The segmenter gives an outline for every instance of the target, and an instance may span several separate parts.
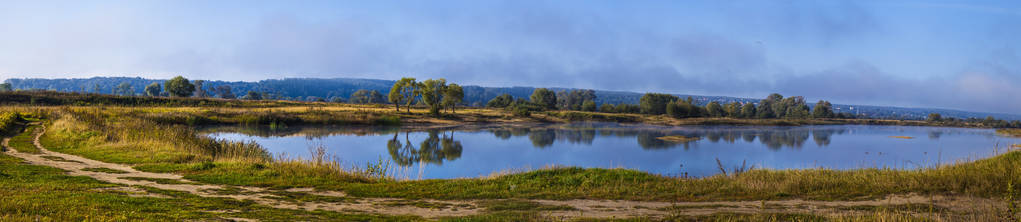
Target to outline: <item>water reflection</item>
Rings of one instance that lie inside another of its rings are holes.
[[[204,130],[214,137],[242,141],[256,141],[272,153],[300,157],[307,156],[307,143],[325,144],[329,151],[347,164],[360,165],[386,159],[403,168],[419,168],[418,173],[407,171],[407,178],[444,178],[475,177],[505,170],[534,169],[552,165],[608,168],[622,167],[669,175],[709,176],[719,173],[718,158],[727,168],[747,162],[755,167],[780,169],[821,167],[839,169],[870,167],[904,167],[913,168],[968,158],[974,159],[989,156],[983,148],[995,146],[1000,143],[1014,143],[1018,140],[995,137],[991,130],[954,128],[844,125],[836,126],[704,126],[676,127],[612,124],[562,124],[517,126],[480,125],[438,128],[420,127],[360,127],[352,126],[268,128],[223,127]],[[914,139],[890,138],[893,136],[913,137]]]
[[[679,142],[661,139],[666,136],[681,136],[697,138],[713,143],[725,142],[732,144],[740,140],[750,143],[756,140],[773,150],[778,150],[785,147],[792,148],[801,148],[805,142],[811,137],[817,146],[826,146],[830,144],[830,139],[833,134],[844,134],[846,129],[828,129],[806,128],[801,127],[785,129],[771,128],[758,129],[738,128],[722,128],[708,129],[704,128],[692,129],[673,129],[669,130],[644,128],[640,129],[612,128],[581,128],[562,127],[558,128],[534,128],[490,129],[489,131],[496,137],[503,140],[507,140],[516,137],[527,136],[534,148],[544,148],[552,146],[556,141],[562,141],[573,144],[581,144],[590,145],[597,136],[634,137],[638,145],[644,149],[649,150],[669,149],[681,147],[689,149],[696,145],[696,141]]]
[[[213,132],[233,132],[262,137],[293,136],[303,136],[309,140],[339,135],[350,135],[359,136],[393,134],[393,138],[388,141],[387,147],[394,159],[400,163],[423,162],[442,164],[442,160],[452,156],[458,156],[462,148],[459,141],[453,139],[454,131],[469,132],[489,132],[495,137],[501,140],[509,140],[516,137],[527,137],[533,147],[541,149],[551,147],[559,141],[571,144],[591,145],[597,136],[611,136],[619,138],[635,138],[637,145],[646,150],[658,150],[678,148],[689,149],[695,147],[700,140],[715,143],[725,142],[731,144],[741,141],[748,143],[757,141],[772,150],[787,148],[800,149],[810,137],[817,146],[824,147],[830,145],[832,135],[847,133],[847,128],[805,127],[698,127],[684,128],[650,127],[630,128],[615,126],[585,125],[554,125],[538,127],[507,127],[468,129],[457,128],[408,130],[397,127],[345,127],[341,126],[321,127],[300,127],[280,128],[258,127],[219,127],[205,130]],[[422,141],[409,141],[408,132],[428,132],[428,138]],[[698,138],[698,140],[680,142],[661,139],[666,136],[680,136]],[[946,132],[935,130],[928,132],[929,139],[937,139]],[[401,133],[405,134],[404,141],[399,138]]]
[[[461,142],[454,139],[454,131],[449,131],[449,137],[446,132],[442,132],[442,137],[439,130],[429,130],[427,138],[419,143],[417,149],[410,140],[409,132],[405,132],[403,143],[399,138],[399,133],[394,133],[393,138],[387,142],[387,148],[393,161],[400,166],[410,166],[416,163],[426,163],[438,165],[442,165],[444,160],[451,161],[460,158],[463,150]]]

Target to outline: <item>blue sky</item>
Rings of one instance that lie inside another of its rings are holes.
[[[0,79],[21,77],[66,78],[101,76],[136,76],[165,79],[179,74],[192,79],[247,80],[293,77],[345,77],[395,79],[406,75],[421,78],[445,78],[454,82],[490,86],[538,86],[735,96],[760,98],[772,92],[843,103],[948,108],[1021,114],[1021,41],[1021,1],[862,1],[51,1],[0,2]]]

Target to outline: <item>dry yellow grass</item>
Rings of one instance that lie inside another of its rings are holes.
[[[700,140],[702,138],[696,137],[689,137],[681,135],[671,135],[669,136],[657,137],[657,139],[658,139],[671,142],[687,142]]]

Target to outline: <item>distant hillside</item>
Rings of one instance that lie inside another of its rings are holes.
[[[274,98],[289,100],[309,100],[320,99],[331,100],[337,98],[346,100],[352,93],[360,89],[376,90],[386,95],[395,81],[390,80],[341,78],[326,79],[310,78],[287,78],[285,79],[274,79],[251,82],[205,81],[204,88],[211,92],[212,88],[223,85],[229,85],[232,89],[233,94],[240,96],[249,91],[263,92],[272,94]],[[122,83],[129,83],[137,94],[141,94],[145,86],[154,82],[163,84],[164,80],[124,77],[95,77],[84,79],[7,79],[6,83],[11,83],[14,89],[38,89],[71,92],[91,92],[111,94],[116,86]],[[975,112],[943,109],[890,107],[880,106],[833,104],[836,112],[850,113],[864,117],[894,119],[923,119],[930,113],[939,113],[945,117],[965,118],[984,118],[988,116],[1006,120],[1021,120],[1021,115]],[[528,98],[534,89],[533,87],[496,87],[464,86],[465,94],[464,105],[475,106],[482,106],[492,98],[505,93],[518,98]],[[595,90],[597,104],[618,104],[623,103],[636,104],[643,93]],[[677,94],[682,98],[690,96],[701,106],[715,100],[722,103],[737,102],[757,102],[762,98],[741,98],[718,96],[684,95]],[[570,88],[553,88],[554,91],[571,90]]]

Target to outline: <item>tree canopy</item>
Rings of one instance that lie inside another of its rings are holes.
[[[388,98],[391,103],[395,104],[396,109],[398,112],[401,104],[406,104],[408,113],[410,110],[410,106],[418,95],[419,92],[418,87],[419,84],[417,83],[415,78],[405,77],[394,83],[388,95]]]
[[[443,98],[441,102],[444,106],[450,108],[452,113],[456,113],[455,109],[458,104],[461,104],[464,98],[464,92],[462,87],[458,84],[450,83],[446,88],[443,94]]]
[[[545,109],[550,110],[555,110],[557,105],[557,98],[556,94],[552,91],[548,89],[544,88],[538,88],[533,91],[533,93],[530,97],[531,102]]]
[[[718,102],[714,101],[707,104],[706,108],[707,114],[711,117],[722,117],[726,114],[723,108]]]
[[[504,108],[511,105],[514,101],[514,98],[509,94],[503,94],[501,95],[496,97],[487,102],[486,106],[488,107],[497,108]]]
[[[595,90],[572,90],[570,91],[561,91],[557,93],[558,108],[565,110],[581,110],[584,102],[589,101],[593,101],[596,99]]]
[[[430,113],[437,115],[439,114],[439,110],[442,106],[442,97],[446,88],[446,80],[441,78],[439,79],[429,79],[424,81],[420,83],[419,90],[421,94],[421,98],[423,103],[429,107]]]
[[[218,98],[229,99],[236,99],[237,97],[232,91],[232,87],[228,85],[221,85],[214,88],[214,92]]]
[[[124,96],[130,96],[135,94],[132,85],[126,82],[117,85],[114,89],[114,94]]]
[[[144,90],[147,96],[156,97],[154,96],[159,96],[161,93],[161,88],[159,83],[155,83],[155,82],[151,84],[147,86],[146,86]]]
[[[262,100],[263,98],[262,94],[259,93],[254,91],[248,91],[244,97],[243,95],[241,99],[248,100]]]
[[[205,82],[204,80],[194,80],[193,83],[195,90],[194,96],[200,98],[204,98],[209,97],[209,93],[207,91],[204,86]]]
[[[642,113],[656,115],[665,114],[667,110],[667,105],[673,102],[678,100],[678,97],[671,95],[667,94],[653,93],[647,93],[641,97],[639,102],[639,106]]]
[[[821,100],[813,107],[812,116],[814,118],[831,118],[835,117],[835,115],[832,109],[832,103],[831,105],[828,101],[822,100]]]
[[[361,89],[351,94],[347,102],[359,104],[369,104],[371,103],[376,104],[385,103],[386,101],[381,93],[375,90],[371,90]],[[331,101],[334,101],[340,97],[336,97],[338,98],[331,99]]]
[[[12,86],[10,83],[0,83],[0,92],[6,92],[13,91]]]
[[[195,90],[195,86],[191,84],[188,80],[181,76],[177,76],[165,82],[164,85],[165,91],[169,93],[171,96],[180,97],[189,97],[193,94]]]

